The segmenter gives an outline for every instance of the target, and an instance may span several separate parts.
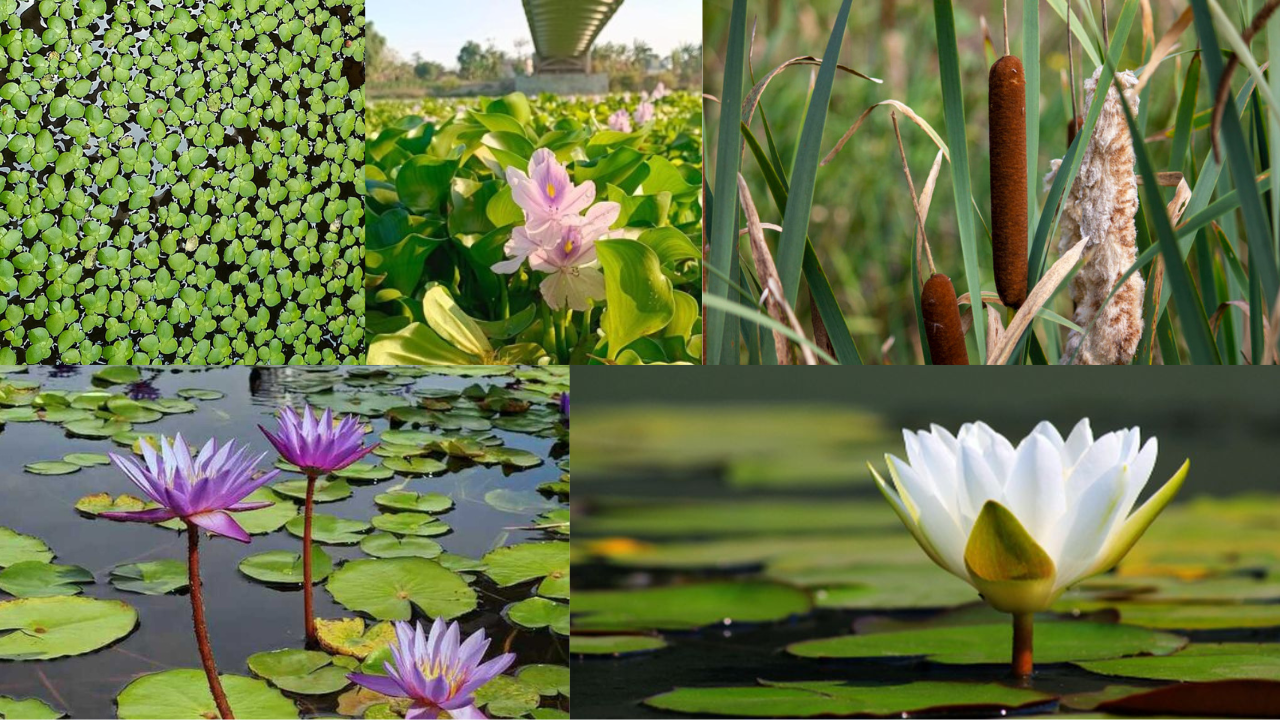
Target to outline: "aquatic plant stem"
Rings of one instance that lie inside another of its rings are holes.
[[[221,717],[228,720],[234,717],[224,691],[221,685],[208,636],[202,593],[202,586],[199,569],[198,551],[199,527],[187,519],[186,524],[188,539],[188,562],[190,594],[192,605],[193,621],[199,652],[211,693]]]
[[[1016,677],[1025,679],[1031,676],[1033,668],[1033,633],[1034,615],[1030,613],[1018,613],[1013,615],[1013,636],[1012,665],[1013,673]]]
[[[303,587],[304,599],[305,633],[306,642],[309,647],[317,644],[317,637],[314,623],[312,581],[312,525],[314,492],[318,476],[310,471],[307,475],[307,487],[304,510],[303,559],[304,580]]]

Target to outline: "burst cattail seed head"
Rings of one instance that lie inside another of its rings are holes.
[[[968,365],[968,359],[954,287],[949,277],[935,272],[924,285],[922,292],[921,307],[931,359],[934,365]]]
[[[990,173],[993,261],[997,290],[1004,306],[1018,308],[1027,297],[1027,225],[1028,209],[1026,140],[1025,75],[1022,64],[1016,56],[1006,55],[992,65],[989,76],[989,123]]]

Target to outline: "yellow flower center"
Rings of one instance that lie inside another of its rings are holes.
[[[573,248],[573,240],[566,240],[564,247],[564,253],[568,253],[572,252]]]
[[[552,199],[556,198],[556,189],[552,183],[548,183],[546,188],[548,197]]]
[[[443,677],[450,688],[449,697],[455,696],[466,679],[461,675],[457,666],[446,666],[437,659],[429,663],[424,660],[418,664],[425,679],[430,681],[439,677]]]

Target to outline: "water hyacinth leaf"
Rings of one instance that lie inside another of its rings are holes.
[[[635,340],[664,328],[675,314],[671,280],[664,276],[657,255],[648,247],[637,241],[619,239],[599,241],[595,247],[604,274],[607,309],[602,324],[610,346],[608,359],[612,360]]]
[[[187,718],[218,717],[218,712],[203,671],[194,669],[177,669],[144,675],[129,683],[116,698],[119,718],[130,720],[159,720],[167,718]],[[220,679],[233,713],[238,718],[267,720],[292,719],[299,717],[298,709],[292,701],[263,681],[236,675],[220,674]]]
[[[93,574],[81,566],[61,565],[37,561],[23,561],[9,566],[0,571],[0,589],[16,597],[24,598],[78,595],[81,591],[80,583],[94,583]]]
[[[366,522],[341,518],[327,514],[315,513],[312,519],[312,537],[314,542],[325,544],[342,545],[352,545],[358,543],[372,526]],[[287,531],[296,537],[302,537],[304,529],[305,517],[296,514],[283,525]]]
[[[64,475],[77,472],[81,469],[81,465],[70,462],[62,461],[41,461],[27,464],[24,468],[26,472],[41,475]]]
[[[865,635],[852,635],[798,642],[788,646],[788,652],[799,657],[822,658],[905,657],[923,656],[933,662],[948,664],[1008,663],[1008,650],[1012,642],[1012,627],[1006,623],[918,629]],[[1182,648],[1188,642],[1181,636],[1126,625],[1063,621],[1038,623],[1036,629],[1035,661],[1039,664],[1113,658],[1142,654],[1166,655]]]
[[[369,535],[360,541],[360,549],[367,554],[379,558],[404,557],[420,557],[429,559],[438,557],[444,551],[438,542],[425,537],[406,536],[401,537],[385,532],[379,532]]]
[[[394,626],[387,622],[376,623],[366,628],[366,622],[361,618],[341,618],[333,620],[318,618],[316,622],[318,640],[323,648],[329,652],[363,659],[378,650],[386,647],[395,640]]]
[[[482,707],[491,717],[508,718],[515,718],[524,716],[540,705],[541,698],[538,688],[531,684],[510,675],[499,675],[476,690],[475,699],[477,707]]]
[[[136,611],[124,602],[65,596],[23,599],[0,602],[0,660],[47,660],[90,652],[110,644],[132,632],[138,620]]]
[[[570,670],[566,666],[543,664],[533,664],[523,666],[517,670],[515,674],[518,679],[537,688],[541,695],[551,697],[558,695],[570,696]]]
[[[570,639],[570,653],[575,655],[596,656],[617,656],[648,653],[668,647],[666,641],[659,637],[642,635],[593,635],[573,634]]]
[[[121,591],[150,595],[160,595],[178,592],[189,586],[189,577],[186,563],[178,560],[159,560],[120,565],[111,570],[111,584]]]
[[[540,597],[532,597],[509,605],[504,611],[508,620],[517,625],[530,629],[549,628],[555,633],[562,635],[570,635],[570,613],[568,604],[555,601]]]
[[[739,582],[712,582],[634,590],[579,591],[572,596],[576,630],[593,631],[684,630],[725,623],[752,622],[770,622],[808,613],[812,603],[806,593],[793,587],[775,583],[751,580]]]
[[[0,568],[26,561],[51,562],[55,555],[41,539],[31,536],[22,534],[4,526],[0,526]]]
[[[445,523],[434,516],[426,513],[410,512],[395,512],[379,514],[373,517],[371,522],[374,528],[399,535],[426,537],[442,535],[450,532],[450,527]]]
[[[361,612],[381,620],[409,620],[414,606],[429,618],[452,619],[472,610],[477,604],[476,594],[462,577],[431,560],[420,558],[393,558],[350,561],[333,573],[326,586],[336,601],[353,612]]]
[[[404,510],[428,513],[438,513],[446,511],[453,506],[453,500],[445,495],[437,493],[420,493],[409,491],[397,490],[377,495],[374,499],[376,505],[393,510]]]
[[[56,710],[42,700],[31,698],[19,700],[5,696],[0,696],[0,718],[5,718],[13,720],[23,719],[32,720],[55,720],[66,716],[63,712]]]
[[[262,552],[245,557],[238,565],[240,571],[253,579],[266,583],[288,585],[302,585],[304,580],[302,557],[300,553],[280,550]],[[312,546],[312,576],[314,582],[322,581],[333,572],[333,562],[321,547]]]
[[[318,479],[316,483],[313,498],[314,503],[324,503],[340,501],[350,497],[353,491],[345,479],[338,478],[334,480]],[[271,485],[271,489],[278,494],[298,500],[305,500],[306,496],[307,482],[304,478],[276,483]]]
[[[1007,711],[1051,702],[1055,696],[1032,689],[1015,688],[997,684],[921,681],[901,685],[857,686],[840,681],[776,682],[761,681],[760,686],[693,688],[680,688],[645,700],[645,705],[674,713],[742,717],[884,716],[962,714],[1004,715]]]
[[[283,649],[252,654],[247,660],[248,667],[255,675],[263,678],[282,690],[305,695],[323,695],[339,691],[352,683],[346,677],[356,664],[350,657],[342,656],[334,657],[322,652],[293,649]]]

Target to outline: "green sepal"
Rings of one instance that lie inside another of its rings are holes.
[[[974,585],[995,609],[1011,613],[1034,612],[1047,608],[1054,598],[1053,588],[1056,568],[1052,559],[1008,509],[994,501],[986,501],[974,525],[965,548],[965,564]]]

